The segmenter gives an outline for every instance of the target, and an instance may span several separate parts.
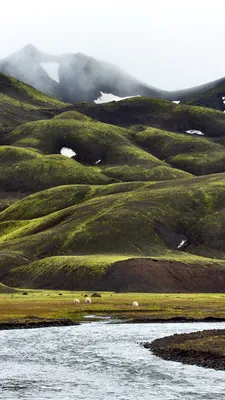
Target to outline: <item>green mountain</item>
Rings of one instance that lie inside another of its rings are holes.
[[[225,113],[201,107],[174,104],[164,100],[141,97],[100,105],[90,105],[85,103],[65,104],[5,75],[0,75],[0,120],[2,124],[0,152],[0,281],[5,285],[17,287],[71,289],[161,291],[225,291],[225,140]],[[63,147],[74,150],[73,158],[69,158],[60,154]]]

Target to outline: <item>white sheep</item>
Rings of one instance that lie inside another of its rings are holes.
[[[92,302],[91,298],[87,297],[85,300],[85,304],[91,304]]]
[[[76,304],[80,304],[80,300],[76,298],[77,299],[74,299],[73,303]]]
[[[140,304],[136,301],[135,300],[132,304],[133,307],[138,307],[139,305]]]

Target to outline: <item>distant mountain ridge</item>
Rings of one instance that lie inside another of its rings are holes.
[[[65,102],[74,103],[79,101],[92,102],[100,98],[102,93],[111,94],[118,97],[141,96],[145,96],[153,98],[160,98],[171,101],[176,100],[188,104],[214,108],[224,112],[225,108],[222,97],[225,97],[225,77],[193,88],[175,91],[164,91],[139,81],[119,68],[107,62],[97,60],[94,58],[81,53],[58,55],[53,55],[41,52],[30,43],[19,51],[1,60],[0,61],[0,72],[13,77],[22,81],[49,95],[54,96]]]

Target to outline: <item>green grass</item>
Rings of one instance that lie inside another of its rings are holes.
[[[213,175],[210,181],[206,177],[183,180],[177,180],[175,187],[172,182],[156,183],[143,183],[123,184],[122,189],[119,184],[99,187],[75,186],[53,189],[24,199],[0,213],[1,227],[1,237],[0,248],[14,250],[24,249],[24,253],[35,254],[39,257],[49,255],[89,254],[114,253],[144,256],[165,256],[168,250],[176,250],[180,234],[187,235],[189,242],[188,252],[207,257],[210,252],[216,254],[219,250],[222,255],[225,251],[223,243],[225,232],[223,227],[225,215],[223,199],[225,194],[224,175]],[[16,225],[15,220],[21,220],[22,225]],[[172,241],[166,236],[175,237]],[[4,229],[7,220],[7,231]]]
[[[62,113],[55,116],[54,119],[66,120],[68,119],[82,121],[93,122],[93,120],[87,116],[83,114],[76,111],[66,111]]]
[[[224,269],[225,214],[224,209],[225,181],[224,174],[211,175],[213,176],[178,180],[176,185],[171,181],[154,183],[140,182],[99,186],[79,185],[71,185],[50,189],[24,198],[0,213],[0,251],[9,253],[18,252],[27,260],[24,267],[20,258],[17,265],[7,261],[7,273],[12,265],[13,270],[3,283],[29,286],[29,279],[35,287],[58,287],[64,279],[65,285],[84,284],[95,275],[95,283],[96,287],[106,275],[108,268],[116,263],[115,259],[144,258],[148,257],[163,261],[178,262],[198,266],[207,265],[211,268]],[[188,237],[188,246],[183,252],[177,248],[181,240],[181,235]]]
[[[2,294],[15,293],[16,291],[16,289],[11,288],[1,283],[0,284],[0,294]]]
[[[40,92],[32,87],[21,82],[13,78],[0,73],[0,106],[1,110],[0,117],[0,133],[6,133],[16,126],[29,121],[52,118],[59,110],[69,106],[59,101],[58,99],[50,97]]]
[[[178,155],[168,158],[168,162],[176,168],[184,170],[195,175],[204,175],[218,173],[225,171],[225,153],[224,149],[218,151],[204,152],[205,151],[199,152],[195,152],[188,154],[182,154]]]
[[[77,104],[67,105],[47,96],[16,80],[0,75],[0,132],[1,136],[0,157],[0,190],[2,194],[0,201],[0,280],[6,284],[12,277],[12,283],[41,286],[45,282],[50,287],[61,285],[62,277],[67,284],[77,282],[81,285],[86,283],[100,284],[115,265],[122,263],[123,268],[129,268],[124,260],[142,258],[172,262],[176,268],[176,262],[220,270],[224,269],[225,251],[225,209],[224,205],[225,187],[225,167],[224,149],[225,114],[214,110],[175,104],[159,99],[137,98],[100,105]],[[72,148],[77,155],[71,160],[59,154],[62,147]],[[204,131],[205,137],[190,136],[184,132],[190,129]],[[184,238],[188,247],[181,250],[177,247]],[[132,272],[127,269],[127,281]],[[197,178],[192,175],[204,175]]]
[[[186,172],[167,166],[156,166],[153,168],[148,168],[137,166],[132,167],[128,165],[121,166],[116,166],[101,168],[102,173],[107,176],[124,182],[141,181],[160,181],[180,179],[187,179],[192,177],[192,175]]]
[[[137,132],[142,127],[150,126],[175,132],[184,133],[188,130],[193,129],[202,131],[206,137],[216,137],[224,135],[225,125],[225,114],[219,111],[202,107],[194,107],[181,104],[177,105],[171,102],[160,99],[141,97],[137,97],[118,102],[114,102],[98,105],[94,105],[82,104],[71,107],[88,116],[103,122],[123,126],[129,127],[133,126]]]
[[[16,146],[34,148],[40,151],[44,154],[48,154],[59,153],[62,147],[68,147],[73,149],[77,154],[76,159],[84,164],[94,165],[97,160],[102,159],[105,164],[120,164],[127,163],[155,165],[164,165],[164,163],[145,151],[141,149],[131,142],[129,138],[129,131],[122,128],[94,121],[69,119],[54,119],[47,121],[40,121],[26,124],[19,127],[8,135],[6,138],[9,144]]]
[[[200,354],[203,353],[208,353],[212,354],[216,356],[224,356],[225,354],[225,335],[217,335],[214,333],[210,333],[212,334],[208,336],[208,335],[204,338],[201,333],[197,336],[196,334],[194,339],[188,339],[188,335],[185,341],[181,343],[177,344],[174,344],[170,347],[173,349],[185,351],[185,352],[194,351]]]
[[[12,99],[28,104],[28,108],[32,105],[40,106],[45,107],[45,106],[49,107],[52,106],[60,108],[64,107],[66,104],[55,98],[47,95],[39,91],[33,87],[22,82],[12,77],[0,73],[0,93],[8,96]]]
[[[192,154],[196,152],[198,153],[215,152],[224,152],[225,148],[222,146],[213,142],[209,139],[204,137],[200,137],[196,135],[184,134],[178,134],[176,133],[154,128],[148,128],[135,134],[135,139],[137,143],[151,152],[161,159],[167,159],[170,157],[175,156],[181,154]]]
[[[73,320],[84,321],[83,317],[89,315],[93,314],[101,316],[110,315],[114,318],[118,318],[136,320],[169,319],[175,317],[193,318],[200,319],[211,316],[215,316],[219,318],[225,318],[225,295],[221,294],[175,294],[127,293],[100,292],[102,298],[92,298],[92,305],[84,305],[84,293],[90,296],[94,292],[80,291],[76,292],[56,291],[47,291],[23,289],[14,294],[0,294],[0,322],[15,321],[25,321],[34,320],[34,317],[45,318],[70,318]],[[80,305],[73,305],[74,298],[79,298],[81,302]],[[133,301],[138,301],[139,307],[134,309],[132,306]],[[21,295],[25,290],[29,294],[26,296]],[[63,296],[58,296],[60,292]]]
[[[68,147],[73,149],[76,153],[75,160],[84,165],[88,165],[94,167],[96,172],[101,172],[109,178],[124,182],[135,181],[174,180],[172,179],[191,178],[190,174],[171,168],[171,166],[160,160],[134,143],[132,132],[126,129],[94,121],[75,119],[65,119],[55,118],[49,121],[40,121],[26,124],[19,127],[6,136],[6,142],[15,148],[16,147],[26,148],[31,150],[33,149],[43,154],[47,155],[59,153],[62,147]],[[88,183],[88,180],[77,179],[76,183]],[[100,164],[95,166],[95,161],[101,160]],[[61,184],[65,183],[74,183],[61,180]],[[44,175],[39,178],[44,180]],[[51,186],[55,186],[54,181]]]
[[[136,133],[135,138],[136,142],[159,158],[178,169],[186,171],[195,175],[203,175],[221,172],[225,172],[225,150],[224,146],[216,143],[209,139],[202,137],[198,137],[194,135],[182,134],[174,133],[152,128],[147,128],[146,130]]]
[[[103,175],[96,168],[84,166],[76,161],[60,155],[43,155],[31,148],[27,149],[13,146],[0,146],[0,165],[1,169],[0,180],[0,189],[9,192],[17,191],[30,193],[61,185],[74,184],[105,184],[111,181],[110,179]]]

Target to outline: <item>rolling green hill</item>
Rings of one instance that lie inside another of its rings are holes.
[[[92,104],[82,103],[69,107],[86,115],[102,122],[128,127],[135,127],[135,131],[143,129],[147,126],[155,127],[166,130],[180,133],[184,133],[189,130],[199,130],[207,137],[215,137],[224,136],[225,118],[225,114],[217,110],[201,107],[191,106],[180,104],[178,105],[165,100],[145,97],[138,97],[134,98],[130,98],[124,101],[93,105]]]
[[[59,109],[67,107],[66,105],[57,99],[48,96],[40,92],[32,87],[12,78],[0,73],[0,138],[5,132],[9,132],[11,129],[19,124],[29,121],[52,118]]]
[[[198,290],[210,290],[209,282],[213,282],[212,291],[225,291],[225,149],[224,145],[225,129],[225,115],[218,111],[191,106],[173,104],[163,100],[138,98],[101,105],[90,105],[86,104],[66,105],[44,95],[30,87],[0,74],[0,120],[6,122],[0,146],[0,283],[17,287],[112,290],[173,290]],[[60,154],[63,147],[68,147],[76,153],[71,159]],[[186,133],[191,129],[199,130],[203,135]],[[8,104],[1,100],[6,97]]]

